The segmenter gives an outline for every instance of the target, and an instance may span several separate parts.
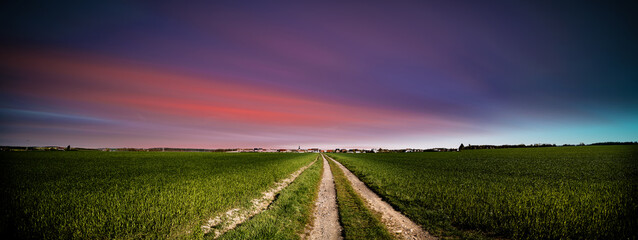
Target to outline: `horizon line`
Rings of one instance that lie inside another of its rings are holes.
[[[457,147],[425,147],[421,148],[409,147],[389,148],[379,147],[332,147],[328,148],[316,147],[307,147],[301,148],[300,146],[296,148],[282,147],[226,147],[218,148],[184,147],[129,147],[125,146],[115,147],[89,147],[66,145],[74,149],[142,149],[146,150],[153,149],[187,149],[210,150],[248,149],[281,149],[292,150],[303,149],[301,150],[316,149],[320,150],[329,149],[385,149],[390,150],[413,149],[458,149],[462,144],[466,147],[471,146],[487,146],[502,147],[513,146],[511,147],[520,146],[530,147],[541,146],[549,147],[572,146],[605,145],[621,145],[638,144],[638,141],[605,141],[603,142],[596,142],[586,143],[582,142],[578,143],[565,143],[561,144],[553,143],[541,143],[525,144],[521,143],[515,144],[468,144],[466,145],[462,143]],[[27,146],[3,145],[0,148],[50,148],[54,147],[59,148],[66,148],[65,146],[55,145],[37,145]]]

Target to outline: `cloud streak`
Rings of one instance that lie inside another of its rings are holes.
[[[94,146],[122,143],[148,147],[158,144],[174,146],[296,146],[301,143],[319,146],[457,146],[464,138],[485,142],[491,138],[514,144],[520,140],[551,142],[572,140],[579,143],[582,136],[575,127],[611,130],[592,132],[588,138],[610,139],[617,135],[619,141],[633,141],[621,133],[627,122],[638,121],[638,99],[632,90],[638,88],[636,36],[631,35],[633,12],[623,4],[589,3],[584,4],[499,2],[484,4],[469,2],[371,2],[365,6],[344,2],[248,3],[216,1],[212,3],[183,5],[178,4],[84,3],[68,6],[48,3],[26,7],[16,2],[0,10],[0,19],[8,24],[0,39],[1,107],[5,114],[2,144],[22,143],[27,139],[40,139],[42,143],[64,145],[72,141]],[[105,121],[82,122],[77,119],[100,119]],[[64,13],[65,18],[56,17],[53,12]]]
[[[411,126],[416,130],[434,132],[467,125],[460,121],[439,116],[366,106],[359,106],[303,96],[303,92],[282,91],[266,86],[236,84],[230,79],[200,77],[93,55],[38,51],[11,51],[3,55],[3,67],[10,70],[16,79],[38,79],[35,83],[31,81],[9,81],[4,89],[22,97],[40,99],[35,108],[46,108],[49,102],[62,101],[69,104],[59,112],[75,112],[77,105],[88,105],[90,109],[81,111],[86,117],[75,118],[98,118],[115,121],[145,122],[149,124],[166,125],[167,129],[177,126],[194,126],[225,132],[243,132],[257,138],[272,134],[291,134],[300,129],[310,136],[327,129],[338,129],[336,137],[348,139],[347,135],[358,135],[354,131],[402,131]],[[150,116],[142,119],[135,119],[136,116]],[[32,126],[43,127],[41,122]],[[19,109],[14,111],[30,112]],[[246,142],[253,141],[247,137]]]

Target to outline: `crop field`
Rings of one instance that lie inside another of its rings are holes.
[[[336,154],[329,154],[344,165],[389,203],[435,235],[468,238],[482,238],[501,237],[519,239],[635,239],[638,225],[638,147],[631,146],[604,146],[471,150],[456,152],[432,153]]]
[[[625,145],[481,150],[467,150],[459,152],[421,153],[329,154],[349,169],[385,200],[435,236],[459,238],[564,239],[635,239],[638,223],[638,146]],[[235,208],[249,208],[252,200],[261,197],[264,191],[317,158],[316,154],[267,153],[103,152],[0,152],[0,192],[3,203],[0,207],[0,235],[15,239],[212,239],[214,235],[205,235],[201,227],[210,219]],[[222,235],[220,239],[296,239],[305,235],[311,223],[323,164],[319,161],[309,167],[280,192],[268,208]],[[392,238],[375,213],[370,211],[340,170],[331,162],[337,194],[336,198],[343,234],[346,239]]]
[[[200,227],[210,217],[235,207],[248,206],[251,200],[260,196],[262,192],[301,167],[309,164],[316,158],[315,154],[254,153],[108,152],[0,152],[0,169],[2,204],[0,208],[0,235],[18,239],[131,239],[202,238],[203,233]],[[316,193],[310,192],[302,196],[282,197],[276,201],[282,207],[276,208],[285,213],[301,207],[311,206],[308,202]],[[311,172],[302,174],[296,188],[311,189],[318,184],[319,168],[313,165]],[[295,214],[300,226],[304,226],[310,213]],[[290,231],[299,231],[299,227]]]

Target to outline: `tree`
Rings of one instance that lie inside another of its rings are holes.
[[[66,148],[66,151],[70,151],[71,150],[71,146],[69,144]]]
[[[462,144],[459,146],[459,150],[462,150],[464,148],[464,144]]]

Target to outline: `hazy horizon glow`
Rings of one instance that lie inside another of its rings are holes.
[[[151,5],[122,2],[65,4],[55,3],[4,3],[0,18],[8,27],[1,33],[0,70],[3,78],[0,99],[0,145],[106,147],[164,147],[219,148],[248,147],[281,148],[307,148],[362,147],[405,148],[456,147],[461,143],[470,144],[569,143],[638,140],[638,55],[637,38],[631,25],[635,8],[628,3],[581,3],[577,6],[559,3],[493,2],[487,5],[470,1],[431,3],[414,2],[357,4],[319,2],[287,3],[240,3],[216,1],[205,5],[169,3]]]

